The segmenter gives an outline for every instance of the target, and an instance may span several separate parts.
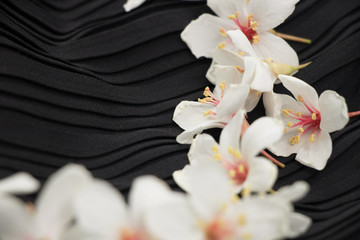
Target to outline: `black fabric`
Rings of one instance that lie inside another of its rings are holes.
[[[172,172],[182,168],[187,162],[188,145],[180,145],[174,139],[182,130],[171,121],[175,106],[182,100],[194,100],[201,96],[201,92],[208,83],[204,76],[211,60],[205,59],[195,59],[178,35],[188,23],[203,13],[212,11],[206,6],[206,1],[154,0],[129,13],[125,13],[122,7],[124,0],[62,0],[1,0],[0,8],[0,178],[18,171],[26,171],[43,180],[66,163],[72,162],[84,164],[95,176],[109,181],[123,192],[127,192],[133,179],[138,175],[153,174],[165,180],[174,186],[171,176]],[[276,30],[286,33],[306,37],[314,40],[312,45],[289,42],[299,54],[301,62],[312,61],[311,65],[299,72],[296,76],[312,84],[319,93],[327,89],[335,90],[345,97],[350,111],[360,110],[360,84],[359,77],[360,45],[360,0],[303,0],[298,5],[293,15]],[[332,134],[333,144],[333,153],[326,168],[320,172],[303,166],[291,158],[277,158],[286,164],[286,169],[280,169],[280,176],[275,188],[300,180],[305,180],[311,184],[311,191],[305,199],[296,204],[297,210],[311,217],[314,222],[310,230],[302,239],[360,239],[360,120],[355,116],[343,130]],[[260,106],[248,115],[252,120],[264,115],[264,107]],[[284,91],[278,85],[275,91]],[[217,135],[220,131],[212,131]]]

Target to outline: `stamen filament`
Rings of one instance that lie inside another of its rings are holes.
[[[298,42],[309,44],[311,44],[311,39],[303,38],[292,35],[281,33],[278,32],[274,30],[269,30],[269,32],[275,35],[284,39]]]
[[[359,116],[360,115],[360,111],[355,111],[357,112],[352,112],[348,113],[349,118],[350,117]]]
[[[284,164],[280,162],[274,158],[264,150],[261,150],[261,154],[263,155],[277,165],[282,168],[285,168],[285,164]]]

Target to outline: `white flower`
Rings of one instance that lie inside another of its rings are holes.
[[[206,14],[201,15],[198,19],[191,22],[181,34],[182,39],[186,42],[193,53],[197,57],[205,56],[211,58],[211,52],[217,45],[225,40],[227,36],[226,31],[240,29],[246,36],[252,44],[257,54],[264,59],[271,57],[275,62],[286,63],[294,66],[298,65],[298,58],[296,52],[282,39],[268,32],[280,24],[294,11],[295,5],[299,0],[240,0],[208,0],[207,4],[219,17]]]
[[[231,194],[231,190],[228,180],[227,172],[223,169],[218,167],[216,162],[201,162],[189,170],[189,192],[188,199],[179,198],[166,201],[151,210],[147,216],[146,221],[152,234],[159,240],[201,240],[205,239],[220,240],[228,239],[231,240],[245,240],[249,239],[256,240],[274,240],[297,235],[305,231],[309,224],[304,227],[304,221],[298,221],[299,226],[292,227],[295,218],[295,214],[289,200],[283,199],[281,193],[269,197],[263,196],[262,195],[247,197],[240,199],[236,196]],[[306,218],[301,215],[300,219]],[[277,203],[276,199],[282,203]]]
[[[348,115],[347,106],[343,97],[339,96],[336,92],[329,90],[323,92],[319,98],[315,89],[303,81],[294,77],[279,75],[279,78],[285,87],[291,92],[295,99],[287,95],[273,93],[264,97],[264,102],[268,115],[282,119],[287,125],[286,132],[281,140],[270,148],[276,155],[287,156],[293,153],[297,153],[296,158],[300,163],[318,170],[323,170],[332,151],[332,142],[329,133],[342,129],[347,123],[349,119]]]
[[[160,204],[166,200],[178,197],[179,193],[171,192],[170,188],[162,181],[152,176],[143,176],[137,178],[134,182],[131,189],[129,197],[129,206],[127,206],[123,197],[112,185],[105,181],[101,180],[96,180],[90,185],[85,188],[76,197],[74,203],[74,207],[76,215],[77,224],[72,231],[71,235],[69,235],[69,239],[97,239],[116,240],[120,239],[125,240],[138,240],[151,239],[144,223],[143,219],[149,209],[155,205]]]
[[[128,0],[123,6],[126,12],[129,12],[134,9],[138,7],[146,1],[147,0]]]
[[[204,94],[205,98],[197,100],[199,102],[187,101],[182,101],[176,108],[174,112],[173,119],[181,128],[186,130],[177,137],[177,141],[180,143],[191,143],[195,134],[201,133],[204,129],[215,128],[223,128],[231,119],[238,110],[244,108],[245,102],[249,92],[249,87],[245,85],[234,85],[226,86],[224,81],[216,86],[214,93],[210,91],[209,87],[205,88]]]
[[[238,192],[243,188],[251,189],[253,191],[266,191],[271,189],[277,177],[277,167],[270,161],[262,157],[257,157],[260,151],[274,143],[280,139],[283,133],[283,126],[280,122],[268,117],[264,117],[257,120],[246,130],[240,142],[244,115],[245,111],[239,111],[222,131],[219,145],[210,135],[204,134],[198,135],[194,140],[192,144],[188,155],[190,163],[182,170],[174,172],[173,176],[177,184],[188,192],[191,179],[190,173],[193,173],[192,168],[197,168],[198,162],[216,162],[218,167],[224,169],[228,172],[229,183],[233,184],[234,191]]]
[[[273,85],[279,74],[292,75],[298,70],[308,65],[310,63],[304,65],[294,66],[286,62],[275,62],[272,58],[264,59],[258,56],[251,44],[244,34],[240,30],[228,31],[227,33],[231,39],[235,48],[231,50],[223,45],[214,49],[213,56],[213,63],[206,76],[212,81],[220,76],[225,74],[228,69],[223,67],[217,70],[218,65],[223,65],[239,70],[242,77],[237,81],[250,85],[250,88],[259,92],[267,92],[273,90]]]
[[[88,183],[90,179],[90,175],[83,167],[74,165],[68,165],[50,177],[40,194],[35,204],[34,208],[14,197],[4,195],[0,197],[0,238],[3,240],[36,240],[40,239],[55,240],[62,239],[66,231],[66,227],[70,224],[73,219],[73,214],[70,205],[72,198],[82,187]]]
[[[0,194],[25,194],[32,193],[38,190],[38,189],[40,185],[39,181],[34,178],[29,174],[24,172],[20,172],[12,175],[4,179],[0,180]]]

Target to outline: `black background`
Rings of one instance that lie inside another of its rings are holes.
[[[73,162],[85,165],[95,176],[109,181],[126,194],[134,177],[146,174],[154,174],[174,186],[171,176],[172,172],[182,168],[187,162],[188,145],[177,144],[175,138],[182,130],[171,121],[174,108],[182,100],[194,100],[201,96],[202,91],[208,83],[204,76],[211,60],[205,59],[196,60],[179,36],[184,27],[193,19],[206,12],[211,12],[204,1],[154,0],[129,13],[125,13],[122,7],[124,0],[30,0],[1,0],[0,5],[0,178],[21,170],[29,172],[42,181],[66,163]],[[312,64],[300,72],[296,76],[313,85],[319,93],[327,89],[335,90],[345,97],[350,111],[360,110],[360,83],[359,78],[360,42],[360,0],[302,0],[291,17],[276,30],[313,39],[312,45],[290,43],[296,50],[302,63],[312,60]],[[310,183],[311,191],[305,199],[296,204],[297,210],[311,217],[314,223],[309,232],[300,239],[360,239],[360,117],[352,119],[343,130],[332,134],[333,144],[333,153],[325,169],[320,172],[301,165],[291,158],[277,158],[287,164],[281,171],[275,188],[302,179]],[[264,109],[260,106],[248,115],[251,121],[265,114]],[[218,136],[219,131],[210,131]],[[278,85],[275,91],[282,91]]]

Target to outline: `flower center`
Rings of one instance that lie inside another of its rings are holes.
[[[208,240],[222,240],[231,239],[231,237],[234,233],[233,229],[231,228],[229,224],[228,224],[223,220],[218,218],[208,224],[207,225],[205,228],[206,235],[205,239]]]
[[[320,129],[321,116],[319,111],[312,106],[313,105],[308,105],[304,100],[301,95],[298,95],[298,102],[302,103],[306,108],[309,112],[309,114],[304,114],[299,112],[295,113],[292,110],[288,109],[282,109],[282,113],[287,117],[289,117],[293,118],[296,122],[289,121],[286,125],[290,128],[297,128],[299,133],[289,139],[289,143],[292,145],[300,143],[301,137],[302,136],[306,133],[310,131],[312,131],[312,133],[309,138],[309,140],[312,144],[315,140],[315,132]],[[285,128],[285,132],[287,132],[288,128]]]
[[[220,161],[223,165],[225,169],[227,169],[232,182],[235,184],[241,185],[246,179],[249,171],[248,166],[248,164],[242,158],[242,157],[241,153],[237,150],[233,150],[233,148],[229,147],[228,150],[229,153],[232,157],[232,159],[228,159],[221,155],[220,156],[219,150],[217,146],[213,146],[212,149],[215,154],[213,157],[218,161]]]
[[[221,98],[219,99],[211,92],[209,87],[206,87],[203,93],[203,94],[205,97],[201,99],[202,98],[198,98],[198,102],[206,104],[208,104],[216,106],[218,105],[223,97],[225,88],[225,83],[224,81],[220,84],[221,94]],[[203,115],[205,116],[212,115],[216,115],[216,113],[210,110],[206,110]]]
[[[258,25],[257,21],[254,21],[254,17],[252,14],[248,15],[247,20],[247,26],[245,26],[241,25],[239,18],[239,13],[237,12],[236,11],[235,15],[229,15],[228,17],[229,19],[234,21],[235,23],[245,35],[251,43],[257,43],[259,40],[260,39],[256,32]],[[226,36],[226,31],[225,33],[224,29],[220,29],[220,33],[224,36]]]

